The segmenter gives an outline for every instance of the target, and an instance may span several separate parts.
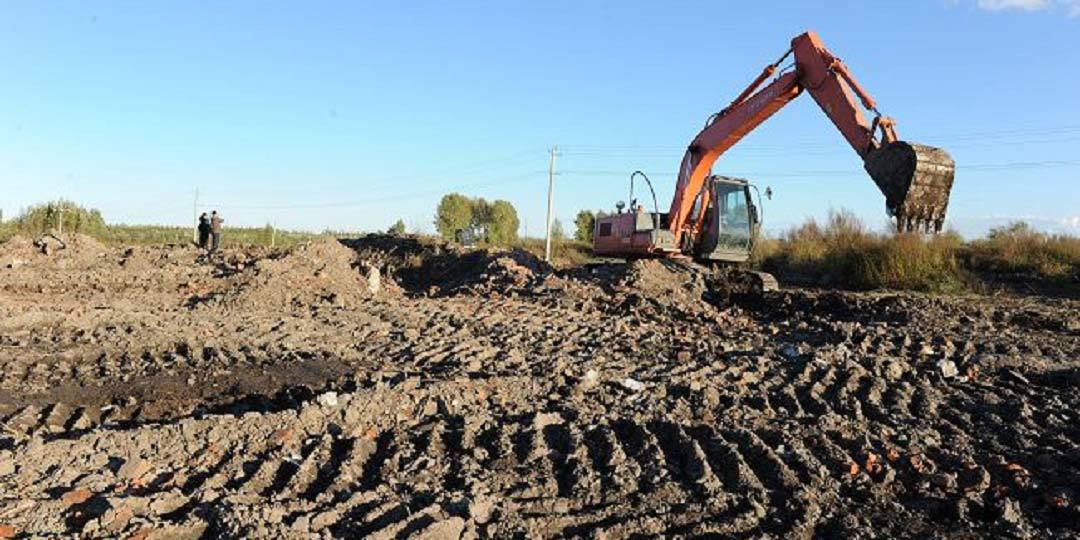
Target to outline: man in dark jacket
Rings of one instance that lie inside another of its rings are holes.
[[[198,217],[198,247],[205,250],[211,233],[211,227],[209,218],[205,212]]]
[[[210,251],[214,252],[218,250],[220,243],[220,239],[222,228],[223,219],[218,214],[215,209],[211,214],[210,220],[211,236],[211,246]]]

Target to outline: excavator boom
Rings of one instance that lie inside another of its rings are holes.
[[[746,181],[712,175],[713,164],[732,146],[803,92],[808,92],[864,162],[864,167],[885,197],[887,213],[895,219],[899,231],[940,231],[945,218],[955,170],[954,162],[944,150],[899,140],[893,120],[880,114],[873,98],[862,88],[845,64],[827,50],[816,33],[810,31],[793,38],[790,48],[775,62],[771,64],[722,111],[712,116],[687,148],[679,170],[675,193],[669,210],[665,215],[654,208],[649,214],[631,198],[630,211],[599,218],[594,236],[594,250],[597,254],[630,257],[683,254],[714,261],[740,262],[748,259],[761,218],[750,196],[751,185]],[[792,69],[779,67],[792,54],[795,62]]]
[[[864,162],[864,167],[885,196],[887,212],[896,219],[900,230],[940,230],[943,223],[953,180],[955,165],[947,153],[941,149],[899,141],[892,120],[880,114],[873,99],[858,83],[846,66],[826,49],[817,34],[811,31],[793,38],[790,50],[776,62],[767,66],[760,76],[725,109],[713,117],[690,145],[683,159],[675,194],[669,213],[668,225],[677,242],[686,245],[685,235],[696,238],[700,221],[690,220],[691,210],[708,202],[699,200],[702,187],[716,160],[743,137],[804,91],[810,94]],[[795,69],[782,74],[759,90],[759,86],[775,73],[783,61],[792,53],[795,58]],[[863,108],[875,114],[873,121],[867,121]]]

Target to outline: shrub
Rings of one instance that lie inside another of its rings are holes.
[[[406,225],[402,219],[398,219],[388,230],[388,234],[399,236],[406,234]]]
[[[1034,230],[1026,222],[1015,222],[1004,227],[992,229],[987,238],[971,242],[965,251],[967,263],[975,271],[1029,275],[1059,281],[1080,278],[1080,238],[1062,235],[1051,235]]]
[[[961,242],[956,234],[941,235],[926,239],[914,234],[887,235],[871,233],[857,217],[848,211],[831,212],[824,228],[811,220],[785,234],[780,240],[767,243],[769,252],[756,254],[755,261],[766,270],[786,274],[802,275],[820,283],[862,289],[886,288],[944,292],[961,290],[971,282],[957,260],[957,251]]]
[[[100,237],[106,229],[105,221],[97,209],[89,209],[65,200],[61,200],[32,206],[24,210],[14,219],[5,226],[13,234],[17,233],[29,236],[36,236],[52,230],[62,229],[66,233],[80,233]]]

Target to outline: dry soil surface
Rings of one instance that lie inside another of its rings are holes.
[[[521,251],[464,252],[410,238],[372,236],[343,242],[327,238],[290,250],[229,250],[208,259],[190,246],[109,248],[82,237],[45,248],[19,238],[0,247],[0,537],[251,538],[699,537],[772,538],[1079,537],[1080,533],[1080,327],[1077,301],[1035,297],[932,297],[909,294],[788,290],[757,297],[732,295],[704,268],[653,260],[555,271]]]

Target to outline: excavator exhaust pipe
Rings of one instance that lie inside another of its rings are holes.
[[[870,152],[864,159],[864,167],[886,198],[886,207],[889,215],[895,218],[898,230],[902,232],[940,232],[944,222],[955,172],[955,163],[948,153],[939,148],[900,141],[896,141]]]

